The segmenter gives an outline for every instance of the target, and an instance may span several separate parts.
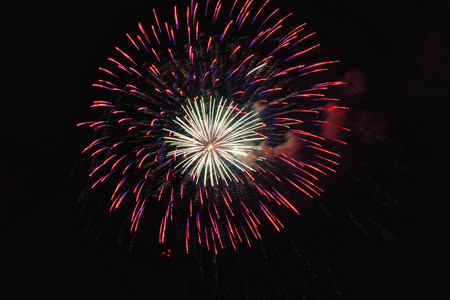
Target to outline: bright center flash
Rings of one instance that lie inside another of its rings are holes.
[[[244,112],[222,98],[217,101],[211,97],[207,104],[203,98],[182,106],[185,113],[184,118],[176,117],[173,122],[180,126],[179,132],[165,129],[171,133],[164,138],[168,144],[176,147],[176,149],[167,153],[167,157],[173,155],[178,163],[176,167],[188,172],[198,182],[201,178],[205,186],[208,182],[211,186],[218,184],[220,179],[228,185],[228,181],[238,180],[236,174],[248,170],[255,171],[243,159],[254,150],[259,150],[262,137],[255,132],[264,126],[255,112]]]

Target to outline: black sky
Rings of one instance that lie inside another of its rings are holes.
[[[120,278],[122,272],[142,271],[142,266],[156,269],[163,277],[150,286],[169,287],[171,271],[177,271],[174,263],[117,259],[117,264],[110,264],[111,257],[102,258],[94,255],[84,237],[76,212],[77,185],[69,180],[72,168],[80,157],[79,153],[88,140],[74,124],[87,118],[90,99],[91,81],[95,79],[97,68],[112,48],[115,40],[142,19],[150,18],[151,8],[155,6],[151,1],[127,1],[122,4],[106,2],[66,3],[60,6],[37,3],[29,7],[16,7],[13,21],[6,26],[3,42],[8,54],[3,57],[5,65],[3,72],[7,78],[2,99],[2,142],[0,146],[0,237],[3,250],[2,259],[12,266],[7,270],[10,281],[43,293],[54,292],[59,287],[70,293],[87,293],[91,289],[100,294],[107,290],[114,291],[114,280],[131,287],[135,285],[127,276]],[[407,249],[402,263],[394,267],[393,276],[404,276],[404,281],[395,293],[401,296],[402,290],[420,285],[428,299],[440,299],[449,294],[444,285],[445,280],[437,271],[447,265],[444,243],[448,226],[445,208],[448,198],[445,185],[448,178],[445,168],[448,158],[446,153],[449,83],[442,80],[448,70],[428,71],[439,60],[438,65],[450,66],[449,13],[449,1],[400,1],[404,4],[390,1],[347,1],[325,0],[315,1],[273,0],[295,14],[298,22],[306,21],[313,30],[318,32],[318,39],[333,55],[341,60],[343,71],[358,68],[366,74],[369,83],[366,96],[377,100],[391,120],[389,134],[403,148],[404,158],[418,176],[413,180],[417,185],[402,194],[410,230],[404,237]],[[434,57],[433,39],[429,40],[430,32],[441,36],[443,52]]]

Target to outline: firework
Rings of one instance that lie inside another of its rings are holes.
[[[171,17],[164,21],[153,9],[152,23],[138,23],[135,33],[125,33],[123,42],[114,48],[115,55],[108,57],[99,69],[99,78],[93,85],[100,92],[90,107],[103,110],[99,120],[78,123],[94,129],[94,140],[82,151],[92,157],[92,166],[89,171],[90,189],[99,189],[108,199],[110,210],[129,210],[130,232],[136,231],[148,208],[160,212],[161,220],[155,234],[163,244],[171,230],[183,234],[185,250],[188,254],[190,246],[200,244],[215,252],[227,245],[235,249],[241,244],[251,246],[253,240],[261,238],[261,228],[266,222],[278,231],[285,227],[285,220],[300,213],[298,207],[303,201],[320,195],[319,178],[334,171],[340,155],[333,150],[337,144],[345,144],[336,132],[348,130],[330,122],[331,112],[346,110],[333,95],[332,87],[342,83],[328,79],[327,68],[338,61],[323,61],[317,58],[318,44],[311,42],[314,33],[307,30],[304,24],[292,27],[288,21],[292,13],[283,13],[266,2],[238,1],[228,3],[217,0],[204,3],[189,1],[185,7],[173,6]]]
[[[186,122],[177,117],[174,122],[182,128],[185,134],[169,131],[173,136],[165,137],[169,145],[176,146],[175,150],[171,151],[166,155],[173,155],[175,160],[177,156],[183,155],[186,159],[175,167],[187,168],[192,170],[189,175],[195,178],[197,184],[204,169],[203,178],[205,184],[209,176],[211,185],[217,184],[220,177],[228,185],[227,179],[237,181],[232,169],[235,168],[243,172],[245,168],[254,171],[249,165],[239,159],[242,156],[247,156],[251,151],[259,149],[260,146],[248,145],[248,143],[265,139],[253,131],[262,126],[253,112],[241,115],[239,109],[231,104],[227,106],[226,101],[220,101],[217,106],[214,100],[210,98],[208,111],[202,97],[200,105],[196,102],[183,109],[186,113]]]

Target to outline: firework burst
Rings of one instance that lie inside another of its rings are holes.
[[[259,145],[247,144],[265,139],[253,131],[263,126],[254,113],[244,113],[231,103],[227,106],[226,101],[220,100],[217,106],[214,100],[210,99],[208,111],[202,97],[199,104],[195,102],[183,108],[186,114],[186,122],[177,117],[174,122],[181,127],[186,134],[170,131],[169,133],[174,135],[165,137],[169,145],[176,146],[175,150],[169,152],[168,155],[173,155],[175,161],[177,156],[182,156],[186,159],[175,167],[191,169],[190,174],[198,183],[200,176],[207,184],[208,178],[212,187],[220,178],[228,185],[227,179],[237,181],[237,176],[234,175],[233,168],[243,171],[246,169],[254,171],[242,158],[248,155],[254,150],[259,150]]]
[[[104,65],[99,68],[99,79],[92,85],[101,92],[90,107],[103,110],[99,120],[78,123],[94,129],[94,140],[82,151],[92,157],[92,166],[89,171],[90,189],[100,189],[111,210],[129,210],[130,232],[136,231],[148,208],[160,212],[159,230],[154,230],[161,243],[166,242],[169,229],[182,234],[186,252],[190,246],[200,244],[215,252],[228,245],[236,249],[239,244],[252,245],[252,241],[261,238],[261,226],[268,222],[279,232],[291,214],[299,214],[298,205],[307,199],[319,196],[322,191],[318,183],[321,176],[334,172],[340,155],[333,150],[336,145],[345,144],[337,132],[348,130],[332,123],[329,112],[346,110],[333,95],[332,88],[342,82],[330,80],[327,74],[328,67],[338,61],[322,61],[317,54],[319,45],[311,42],[314,32],[308,32],[303,24],[293,27],[286,21],[293,15],[273,8],[266,2],[258,4],[248,1],[223,2],[219,0],[204,3],[189,1],[185,7],[173,6],[171,17],[164,21],[153,9],[151,24],[139,23],[134,33],[126,33],[121,44],[114,47],[115,55],[107,58]]]

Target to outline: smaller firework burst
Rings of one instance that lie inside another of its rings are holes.
[[[254,150],[259,150],[260,146],[256,143],[264,139],[254,131],[262,127],[263,125],[255,112],[244,112],[231,102],[229,105],[222,97],[216,105],[216,100],[211,97],[209,103],[205,103],[203,97],[199,100],[182,107],[185,113],[184,119],[176,117],[174,122],[180,126],[182,132],[176,132],[166,129],[171,135],[164,137],[170,145],[177,147],[167,154],[176,158],[181,156],[185,158],[179,162],[177,166],[183,169],[190,169],[189,175],[194,177],[197,183],[202,178],[205,185],[209,182],[211,186],[218,184],[221,179],[228,185],[228,180],[238,180],[233,171],[246,169],[254,171],[243,159]]]

